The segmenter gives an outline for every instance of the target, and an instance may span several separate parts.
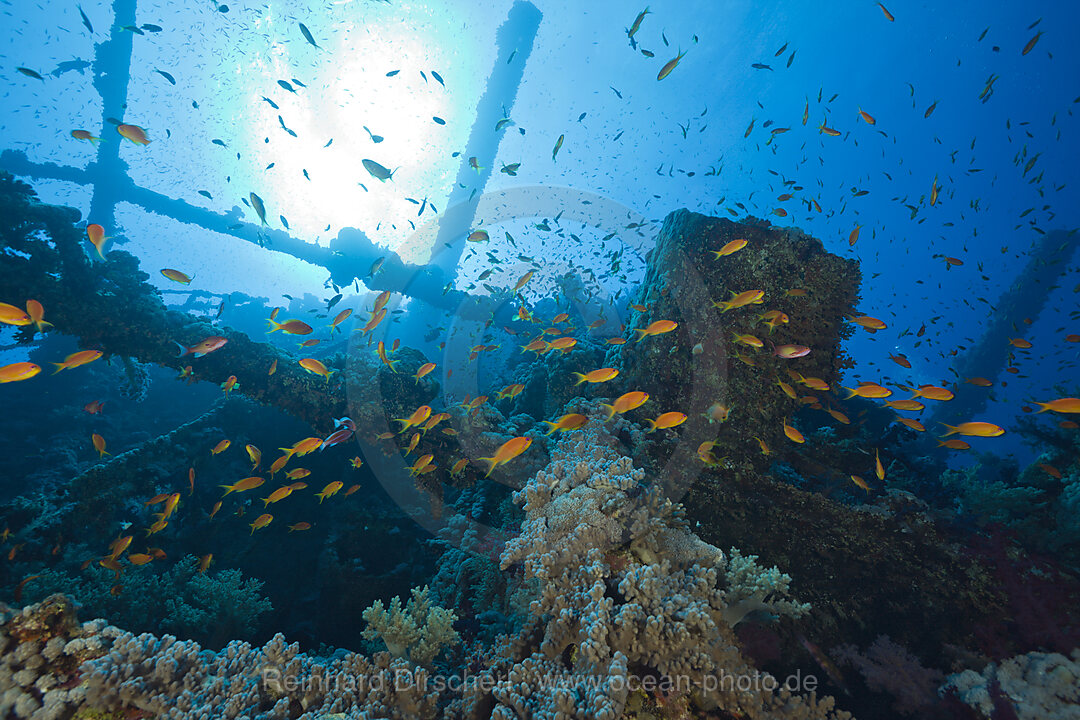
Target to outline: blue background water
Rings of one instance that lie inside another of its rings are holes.
[[[208,1],[187,4],[141,1],[135,18],[164,29],[132,37],[131,81],[123,120],[146,127],[153,142],[146,149],[124,142],[119,154],[135,184],[246,223],[259,222],[241,200],[254,190],[266,201],[269,222],[308,242],[326,245],[344,227],[354,227],[412,262],[427,262],[431,240],[412,236],[417,206],[404,198],[427,198],[443,212],[462,165],[471,127],[492,68],[521,62],[521,80],[486,191],[552,184],[600,194],[655,222],[679,206],[722,216],[752,214],[814,234],[833,252],[861,260],[864,277],[860,310],[889,323],[879,334],[858,331],[846,348],[857,361],[846,380],[952,383],[953,351],[980,337],[999,295],[1014,282],[1042,231],[1074,229],[1080,205],[1074,202],[1079,55],[1070,33],[1080,11],[1070,3],[886,3],[895,23],[873,2],[654,2],[635,39],[653,58],[629,46],[626,31],[641,7],[618,3],[534,2],[543,16],[531,52],[513,57],[494,41],[512,3],[386,3],[367,0],[309,4],[230,2],[227,14]],[[0,149],[23,151],[30,161],[90,170],[81,180],[102,182],[93,147],[70,137],[70,129],[85,128],[117,144],[88,69],[51,74],[63,61],[88,60],[113,29],[110,3],[83,3],[95,32],[84,29],[75,3],[6,2],[0,30],[4,78]],[[239,291],[280,304],[280,293],[324,295],[325,271],[249,242],[156,215],[122,199],[109,230],[168,291],[179,288],[153,271],[174,266],[196,277],[189,289],[221,293]],[[980,418],[1009,427],[1025,401],[1058,397],[1053,385],[1076,380],[1077,349],[1063,335],[1080,330],[1075,309],[1080,274],[1072,267],[1046,267],[1039,280],[1058,286],[1034,324],[1018,330],[1035,348],[1017,355],[1018,375],[1008,377]],[[523,252],[549,262],[531,286],[538,296],[553,289],[553,276],[573,266],[593,268],[608,293],[634,284],[644,265],[632,256],[614,278],[603,255],[634,239],[618,237],[599,247],[610,228],[582,234],[582,245],[548,244],[534,233],[515,232]],[[78,207],[93,222],[90,186],[62,179],[33,182],[44,200]],[[482,253],[463,262],[456,287],[463,288],[490,266]],[[362,157],[398,169],[392,182],[380,183],[363,170]],[[980,450],[1020,452],[1015,436],[975,442]],[[669,77],[658,82],[657,71],[681,49],[687,53]],[[490,281],[509,286],[523,271],[513,264]],[[291,95],[276,84],[295,77],[307,85]],[[507,258],[515,254],[494,231],[492,247]],[[322,49],[306,44],[296,23],[308,26]],[[887,358],[900,351],[914,366],[906,372]],[[935,208],[927,200],[935,175],[942,190]],[[990,75],[998,76],[986,103],[978,98]],[[18,74],[21,65],[45,74],[44,82]],[[1026,57],[1020,51],[1039,30],[1046,32]],[[500,166],[520,162],[517,178],[497,171]],[[843,133],[837,138],[818,133],[821,121]],[[873,128],[858,118],[860,107],[877,119]],[[554,162],[551,149],[561,133],[566,141]],[[860,242],[850,248],[847,236],[860,224]],[[942,255],[964,260],[950,270]],[[363,125],[386,140],[373,144]],[[297,138],[281,130],[278,114]]]

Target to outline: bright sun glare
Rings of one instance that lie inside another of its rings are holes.
[[[258,191],[266,203],[268,220],[276,227],[282,225],[277,215],[285,215],[293,235],[325,244],[344,226],[356,227],[367,233],[374,241],[394,248],[412,232],[406,221],[411,215],[403,188],[434,187],[439,170],[439,150],[446,145],[435,143],[435,130],[444,128],[432,121],[433,116],[446,116],[451,102],[447,92],[431,79],[425,84],[417,69],[435,66],[422,38],[404,28],[380,28],[378,39],[363,25],[352,25],[332,38],[335,45],[316,55],[317,65],[295,61],[284,44],[276,44],[270,63],[257,69],[272,84],[297,77],[308,86],[275,94],[280,110],[257,114],[251,134],[258,167],[274,166],[263,173],[265,180]],[[396,172],[392,181],[381,182],[366,171],[361,161],[367,157]],[[259,94],[251,95],[251,107],[264,103]],[[401,71],[396,76],[386,77],[393,70]],[[384,138],[377,144],[370,135]]]

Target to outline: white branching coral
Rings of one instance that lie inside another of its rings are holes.
[[[523,567],[525,581],[538,581],[539,595],[530,604],[535,625],[521,636],[524,647],[516,664],[494,694],[506,711],[493,717],[548,718],[619,717],[625,708],[626,690],[643,678],[630,676],[627,667],[675,686],[674,701],[708,710],[720,708],[751,718],[814,718],[847,717],[846,713],[833,713],[832,699],[805,698],[775,691],[775,681],[749,665],[740,654],[731,627],[749,613],[760,610],[798,617],[810,608],[786,597],[790,577],[734,552],[729,560],[719,549],[697,538],[686,526],[681,506],[665,498],[659,488],[646,484],[644,473],[621,453],[601,414],[593,407],[588,425],[563,439],[553,453],[551,463],[513,497],[527,512],[520,535],[508,543],[501,557],[502,568]],[[594,678],[576,705],[566,707],[555,701],[566,688],[558,682],[537,686],[528,681],[543,667],[550,677]],[[752,677],[761,680],[752,690],[734,679]]]
[[[412,597],[403,610],[400,598],[392,598],[388,611],[379,599],[361,615],[370,624],[363,632],[364,637],[370,640],[381,638],[392,655],[396,657],[407,658],[416,664],[428,667],[443,648],[457,644],[461,639],[452,624],[458,619],[452,611],[432,605],[428,597],[428,587],[411,589]]]

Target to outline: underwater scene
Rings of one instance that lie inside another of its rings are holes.
[[[1049,0],[1023,2],[615,0],[0,0],[0,720],[621,720],[1080,720],[1080,85],[1079,4]]]

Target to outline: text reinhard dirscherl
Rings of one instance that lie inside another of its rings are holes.
[[[721,670],[719,674],[709,674],[693,679],[688,676],[622,675],[603,676],[582,674],[565,675],[542,675],[530,684],[533,688],[562,689],[586,688],[606,692],[631,691],[658,692],[666,694],[699,690],[707,692],[775,692],[783,689],[793,693],[814,692],[819,685],[816,675],[796,672],[782,682],[771,674],[755,671],[750,673],[734,674]],[[378,691],[461,692],[465,690],[492,691],[501,681],[489,674],[436,674],[421,670],[395,669],[364,675],[342,673],[300,676],[286,675],[276,668],[266,668],[260,673],[264,688],[275,692],[288,694],[313,692],[321,694]]]

